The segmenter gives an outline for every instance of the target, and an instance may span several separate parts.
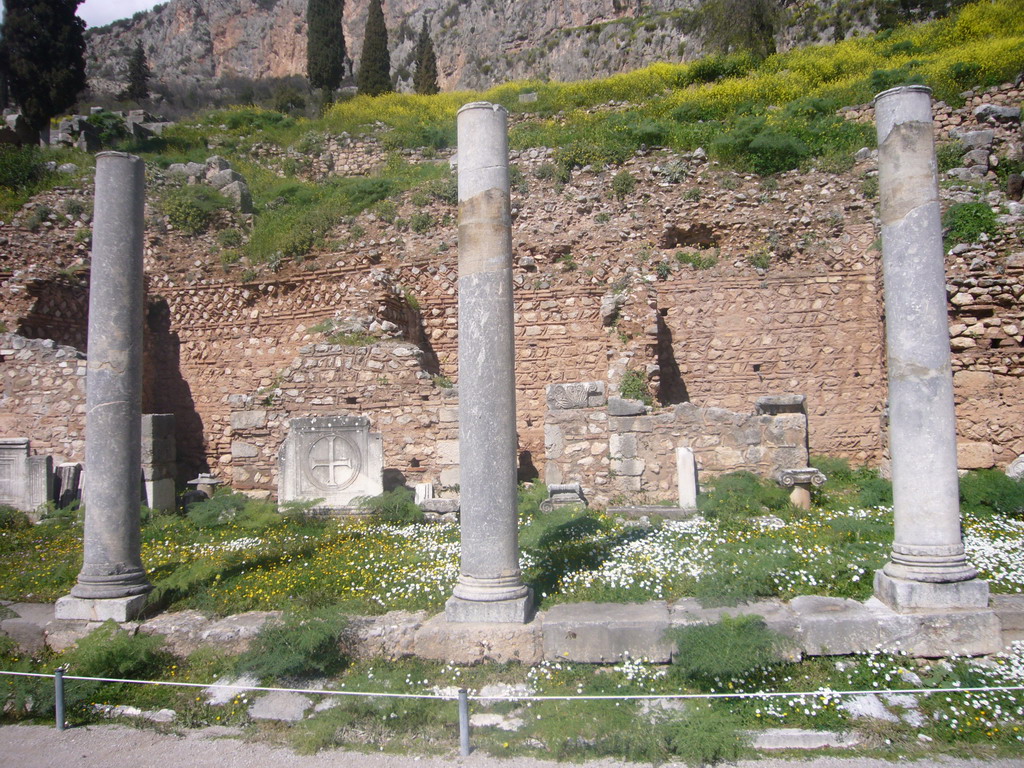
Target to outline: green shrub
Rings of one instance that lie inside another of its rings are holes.
[[[742,720],[733,714],[721,711],[709,703],[692,704],[681,719],[673,720],[661,728],[666,732],[670,752],[688,765],[695,766],[714,765],[723,762],[735,763],[742,755],[749,744],[750,738]]]
[[[950,206],[945,213],[942,221],[945,232],[945,244],[947,248],[960,243],[973,243],[978,241],[982,233],[992,236],[998,232],[998,224],[995,211],[987,204],[983,202],[972,203],[957,203]]]
[[[138,679],[145,680],[157,678],[174,657],[162,649],[164,638],[158,635],[133,634],[123,630],[111,619],[77,642],[76,647],[64,654],[62,660],[68,675],[114,679]],[[116,699],[123,698],[117,692],[122,690],[125,684],[107,683],[96,681],[69,680],[65,684],[65,703],[69,719],[73,719],[81,711],[102,697]],[[54,711],[54,686],[49,679],[31,687],[28,692],[32,699],[32,714],[36,716],[48,715]]]
[[[362,497],[356,501],[358,507],[365,512],[369,513],[374,521],[379,523],[404,525],[424,522],[424,512],[415,504],[413,491],[405,486],[400,486],[394,489],[372,497]]]
[[[788,493],[773,483],[763,481],[755,475],[746,471],[740,471],[719,476],[714,479],[712,489],[698,497],[698,508],[707,518],[749,517],[763,515],[772,511],[787,509],[790,503]]]
[[[410,219],[410,227],[412,231],[419,234],[423,234],[433,229],[436,223],[434,217],[429,213],[422,211],[418,211],[413,213]]]
[[[347,633],[348,619],[334,607],[307,611],[286,612],[280,620],[267,622],[252,641],[249,648],[237,661],[238,672],[255,674],[260,680],[331,675],[343,669],[348,664],[350,641]]]
[[[650,392],[647,376],[641,371],[635,370],[626,370],[620,383],[620,394],[622,398],[632,400],[638,400],[649,406],[653,404],[653,398]]]
[[[371,207],[372,213],[380,220],[386,223],[393,223],[398,214],[398,209],[397,204],[390,200],[381,200]]]
[[[698,270],[703,270],[710,269],[718,264],[717,249],[715,252],[709,253],[686,251],[677,252],[676,257],[677,261],[682,264],[687,264]]]
[[[49,217],[53,213],[52,209],[45,205],[40,205],[34,206],[24,220],[24,226],[32,232],[38,231],[43,224],[48,221]]]
[[[83,676],[145,679],[158,673],[169,656],[162,649],[164,638],[158,635],[134,634],[124,631],[113,620],[108,620],[80,641],[75,648],[64,656],[65,664],[70,674]]]
[[[29,146],[21,147],[5,144],[0,146],[0,186],[16,190],[23,190],[29,188],[43,178],[47,173],[41,152],[37,147]]]
[[[235,248],[241,245],[243,240],[242,234],[239,230],[231,228],[227,228],[218,232],[217,236],[217,240],[220,245],[226,248]]]
[[[1024,483],[1011,478],[1001,471],[992,469],[967,472],[960,480],[960,498],[963,511],[978,515],[997,513],[1017,518],[1024,519]]]
[[[569,182],[571,178],[571,169],[563,165],[559,165],[549,162],[544,162],[538,166],[534,172],[534,176],[539,180],[546,181],[553,181],[559,184],[565,184]]]
[[[124,120],[120,115],[105,110],[96,114],[90,115],[87,121],[95,130],[102,146],[108,148],[115,147],[130,136]]]
[[[172,227],[190,235],[196,235],[205,231],[210,225],[217,210],[230,208],[230,201],[218,192],[207,186],[189,185],[172,191],[163,199],[162,208]]]
[[[618,200],[623,200],[634,191],[637,185],[637,181],[635,176],[627,170],[622,170],[615,175],[611,181],[611,188],[614,195]]]
[[[891,481],[876,474],[871,474],[860,482],[860,487],[857,498],[859,506],[864,508],[891,507],[893,503],[892,485]]]
[[[761,175],[768,175],[798,167],[801,161],[811,154],[811,150],[803,140],[768,124],[766,118],[750,116],[740,119],[733,129],[718,137],[712,144],[712,150],[718,158],[737,167],[747,169]]]
[[[936,149],[936,153],[938,169],[941,174],[953,168],[959,167],[962,158],[965,152],[964,146],[959,141],[952,141],[939,144]]]
[[[190,505],[187,514],[188,519],[199,528],[217,527],[235,521],[245,509],[250,500],[245,494],[222,491],[208,499]]]
[[[724,616],[718,624],[694,625],[675,628],[669,631],[669,637],[676,643],[677,651],[673,656],[671,671],[683,679],[701,685],[713,685],[717,682],[744,676],[781,661],[781,655],[786,646],[785,638],[770,630],[759,616],[743,615],[734,617]]]
[[[0,505],[0,530],[15,530],[27,528],[31,525],[29,518],[26,514],[12,507],[4,505]]]
[[[548,488],[543,482],[519,484],[517,508],[520,519],[524,521],[531,520],[540,513],[540,506],[548,497]]]
[[[429,182],[425,186],[425,191],[441,202],[451,206],[458,205],[458,200],[457,177],[451,173],[446,176]]]

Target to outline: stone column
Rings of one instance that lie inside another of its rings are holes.
[[[909,85],[880,93],[875,100],[879,156],[879,176],[888,366],[890,441],[894,496],[895,538],[890,562],[875,577],[875,596],[896,610],[986,607],[989,589],[966,560],[961,537],[954,406],[937,173],[929,88]]]
[[[460,578],[445,608],[448,621],[526,622],[532,602],[530,590],[522,582],[518,558],[517,503],[517,448],[514,367],[514,342],[511,229],[506,110],[490,103],[469,103],[458,112],[459,279],[459,379],[461,535],[462,550]]]
[[[56,618],[127,621],[138,614],[151,587],[141,563],[140,550],[142,337],[143,327],[143,247],[145,168],[143,160],[123,153],[103,152],[96,157],[95,213],[89,299],[86,412],[84,563],[70,596],[57,600]]]
[[[676,448],[676,459],[679,508],[689,510],[696,509],[698,492],[697,469],[694,454],[692,448],[680,446]]]

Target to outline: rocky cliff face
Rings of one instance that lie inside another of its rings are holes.
[[[509,79],[531,77],[571,80],[606,75],[662,60],[674,60],[699,51],[699,45],[689,45],[678,26],[678,11],[693,6],[692,0],[510,0],[386,0],[384,8],[388,25],[393,71],[402,83],[411,79],[413,47],[422,21],[426,17],[437,51],[442,89],[481,88]],[[200,89],[223,77],[239,76],[256,79],[301,75],[305,73],[307,0],[171,0],[153,10],[88,32],[90,82],[96,91],[115,92],[124,87],[126,60],[137,39],[142,40],[155,81]],[[359,61],[368,0],[347,0],[345,12],[345,36],[349,57]]]

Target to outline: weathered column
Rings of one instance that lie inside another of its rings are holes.
[[[966,560],[961,537],[954,405],[937,172],[933,133],[930,88],[909,85],[887,91],[875,97],[878,143],[889,394],[890,446],[893,478],[895,538],[890,562],[875,576],[875,595],[896,610],[986,607],[989,589]]]
[[[676,448],[676,459],[679,508],[684,509],[696,509],[698,492],[697,469],[694,454],[692,448],[681,446]]]
[[[84,563],[71,594],[57,602],[57,618],[124,621],[134,617],[142,607],[149,584],[140,558],[141,422],[143,299],[144,161],[135,156],[114,152],[97,154],[92,262],[90,276],[86,394],[85,504]]]
[[[445,608],[448,621],[526,622],[532,595],[522,581],[519,565],[517,518],[517,448],[514,367],[514,342],[511,229],[506,110],[488,103],[470,103],[458,110],[459,282],[459,381],[461,536],[462,549],[460,578]]]

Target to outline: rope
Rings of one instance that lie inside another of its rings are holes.
[[[552,695],[518,695],[514,694],[485,696],[473,693],[467,697],[475,701],[546,701],[673,700],[718,699],[751,699],[861,696],[871,694],[903,694],[926,695],[942,693],[963,693],[1024,691],[1024,685],[1009,686],[993,686],[893,689],[873,689],[846,691],[827,689],[803,692],[738,692],[675,694],[636,694]],[[170,681],[156,681],[64,675],[63,680],[73,680],[226,690],[294,693],[329,696],[354,696],[455,701],[459,694],[428,694],[288,688],[215,683],[211,684]],[[0,670],[0,675],[45,678],[53,678],[54,674],[8,671]]]

